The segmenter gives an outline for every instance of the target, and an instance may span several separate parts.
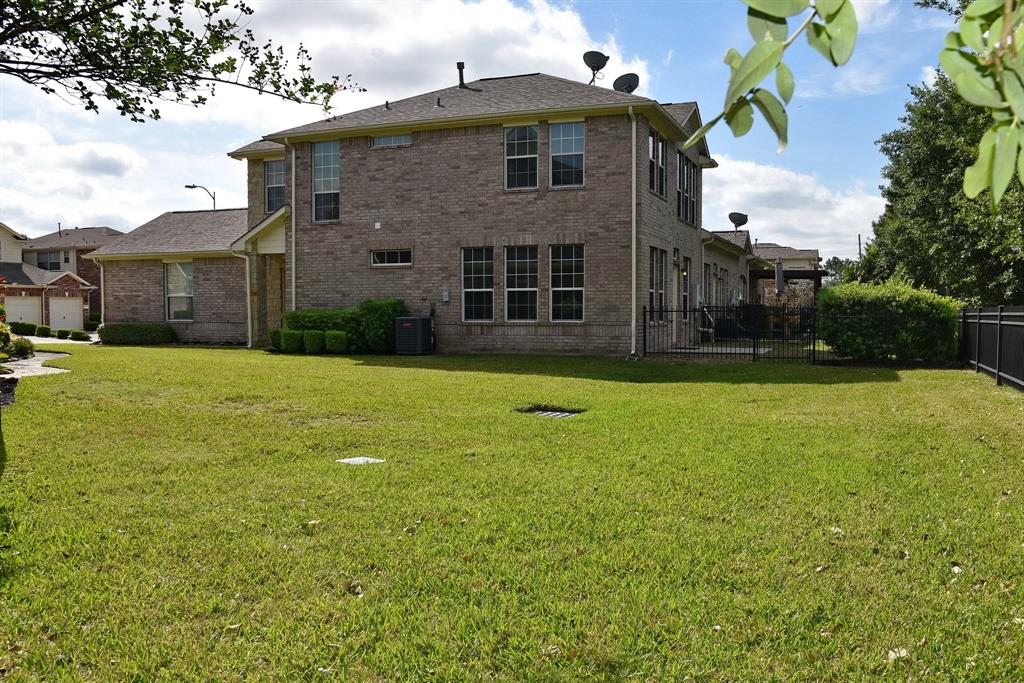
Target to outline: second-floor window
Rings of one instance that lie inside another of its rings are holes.
[[[699,169],[695,163],[680,152],[679,159],[677,186],[677,216],[692,225],[697,225],[697,198],[699,191]]]
[[[412,249],[389,249],[387,250],[374,250],[370,252],[370,266],[375,267],[407,266],[412,265]]]
[[[340,219],[340,151],[338,141],[314,143],[313,150],[313,221],[331,221]]]
[[[666,158],[666,143],[665,139],[652,129],[649,138],[649,189],[655,192],[660,196],[665,196],[666,190],[666,176],[665,172]]]
[[[58,271],[62,269],[63,260],[60,251],[45,251],[37,253],[37,267],[50,271]]]
[[[538,184],[537,175],[538,135],[536,126],[505,127],[506,189],[536,188]]]
[[[573,123],[559,123],[550,125],[551,183],[552,187],[584,186],[585,123],[581,122]]]
[[[285,173],[283,160],[274,160],[264,162],[265,198],[265,212],[269,214],[274,212],[281,208],[285,202]]]
[[[371,146],[374,148],[395,147],[400,146],[407,146],[412,144],[412,133],[401,134],[381,136],[376,136],[372,138]]]

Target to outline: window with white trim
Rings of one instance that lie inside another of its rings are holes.
[[[578,187],[584,185],[585,122],[574,122],[572,123],[556,123],[549,126],[551,164],[551,187]]]
[[[505,142],[506,189],[515,189],[534,188],[538,187],[537,172],[538,146],[538,134],[536,125],[504,128]]]
[[[193,262],[164,263],[166,310],[166,316],[168,321],[191,321],[193,317]]]
[[[412,144],[412,133],[401,134],[381,136],[376,136],[372,138],[371,147],[376,148],[396,147],[401,146],[407,146]]]
[[[332,221],[340,219],[340,148],[338,140],[314,143],[313,148],[313,221]]]
[[[551,245],[550,250],[550,274],[551,320],[555,322],[578,322],[584,320],[584,244],[570,244],[568,245]]]
[[[412,264],[412,249],[389,249],[387,250],[372,250],[370,253],[370,265],[373,267],[383,267],[408,266]]]
[[[650,321],[664,321],[666,316],[665,309],[665,295],[667,275],[667,251],[651,246],[649,262],[649,291],[648,314]]]
[[[677,216],[689,224],[697,226],[697,199],[699,187],[700,170],[695,162],[679,152],[679,168],[677,184]]]
[[[265,200],[265,213],[273,213],[282,207],[285,202],[285,160],[271,160],[264,162]]]
[[[652,129],[649,135],[649,189],[655,192],[660,196],[664,197],[666,193],[666,174],[665,170],[666,162],[666,143],[665,139]]]
[[[60,251],[42,251],[37,253],[37,267],[50,271],[58,271],[62,269],[62,257]]]
[[[690,277],[691,259],[688,257],[683,257],[682,261],[681,282],[681,288],[682,320],[689,320],[690,292]]]
[[[511,322],[536,321],[538,317],[538,250],[536,246],[506,246],[505,251],[505,284],[506,320]]]
[[[493,296],[494,292],[493,277],[493,247],[488,247],[462,248],[463,310],[463,320],[467,322],[491,322],[493,318]]]

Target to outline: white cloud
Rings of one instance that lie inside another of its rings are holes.
[[[921,70],[921,75],[920,77],[922,82],[929,87],[934,86],[938,77],[938,72],[932,65],[925,65]]]
[[[853,0],[858,20],[858,29],[860,33],[871,33],[884,31],[892,27],[895,23],[899,14],[899,7],[890,0]]]
[[[885,204],[880,196],[867,192],[861,183],[837,191],[826,187],[813,177],[780,167],[716,155],[721,167],[704,173],[704,222],[707,229],[728,229],[727,213],[731,211],[747,212],[751,218],[748,226],[754,238],[800,248],[818,248],[824,258],[833,255],[849,257],[856,254],[857,234],[870,236],[872,223],[881,213]]]

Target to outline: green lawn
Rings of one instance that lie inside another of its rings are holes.
[[[232,350],[77,348],[56,363],[72,373],[22,380],[16,404],[2,412],[8,462],[0,486],[6,532],[0,535],[0,672],[42,679],[353,679],[357,680],[800,679],[890,677],[1021,680],[1024,671],[1024,395],[967,371],[860,369],[760,363],[632,364],[610,359],[502,357],[305,358]],[[584,408],[586,413],[562,421],[513,411],[534,402]],[[382,465],[348,466],[334,461],[355,454],[385,458]]]

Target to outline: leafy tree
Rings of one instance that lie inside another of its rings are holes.
[[[260,45],[243,23],[254,12],[241,0],[168,0],[6,0],[0,3],[0,75],[10,76],[83,106],[86,110],[99,111],[99,100],[105,99],[133,121],[160,118],[157,100],[201,106],[220,84],[245,88],[296,102],[320,104],[327,110],[335,92],[357,87],[349,76],[319,81],[313,77],[306,48],[298,46],[294,70],[281,48],[269,41]]]
[[[832,256],[824,261],[823,267],[829,274],[828,281],[832,283],[850,281],[855,279],[852,274],[852,269],[856,262],[854,259],[843,258],[838,256]]]
[[[941,72],[933,86],[913,86],[901,127],[881,137],[879,144],[889,163],[883,168],[885,211],[874,227],[875,237],[853,271],[858,280],[878,283],[895,275],[905,277],[913,283],[962,298],[987,303],[1024,303],[1024,189],[1016,179],[1007,187],[998,214],[991,213],[987,200],[979,197],[972,199],[959,192],[963,171],[972,163],[978,143],[991,125],[991,116],[986,110],[972,106],[958,96],[956,87],[951,79]]]

